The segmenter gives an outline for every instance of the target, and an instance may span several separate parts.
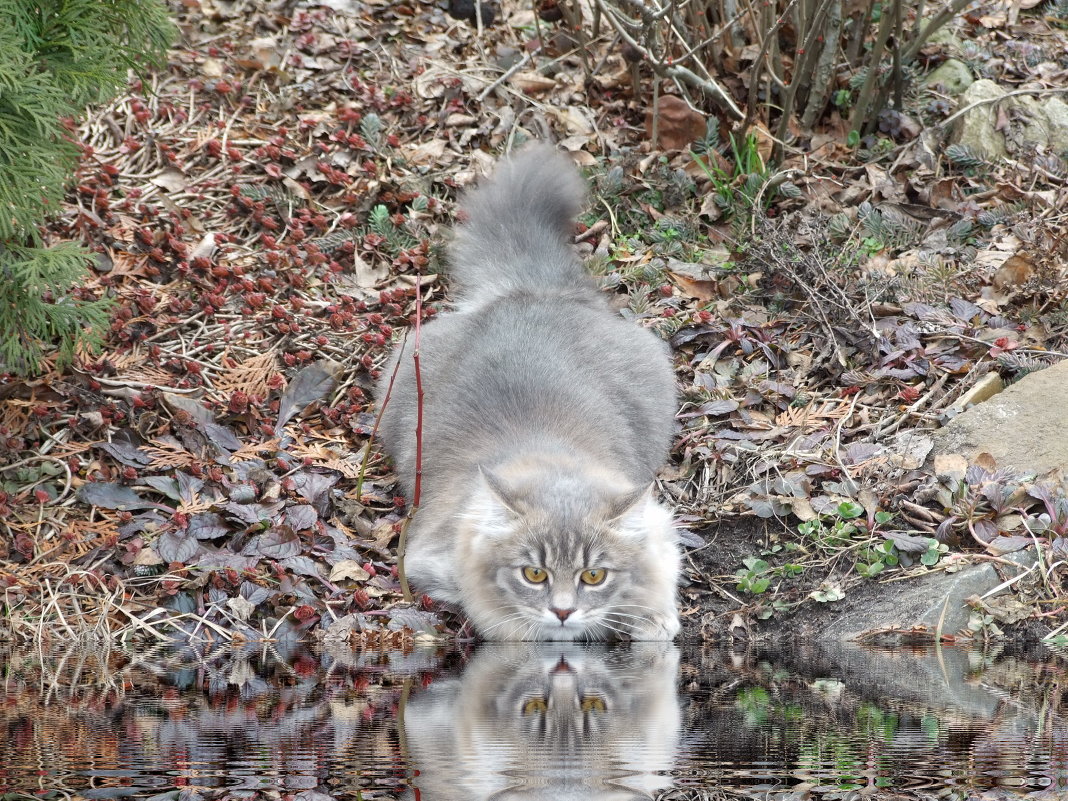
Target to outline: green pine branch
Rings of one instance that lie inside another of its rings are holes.
[[[61,206],[64,190],[77,163],[77,149],[59,120],[80,115],[87,104],[109,100],[126,84],[128,73],[163,64],[174,30],[162,0],[0,0],[0,371],[33,372],[47,353],[56,352],[61,363],[69,360],[78,347],[99,343],[107,324],[107,302],[75,299],[71,290],[85,279],[88,252],[72,243],[44,249],[40,225]]]

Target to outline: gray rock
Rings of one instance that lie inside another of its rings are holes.
[[[965,108],[976,102],[985,101],[982,105],[970,109],[956,121],[950,134],[950,142],[964,145],[988,159],[997,160],[1013,153],[1039,146],[1060,155],[1068,153],[1068,104],[1058,98],[1039,94],[1008,97],[1006,91],[992,80],[981,79],[968,86],[960,96],[960,108]],[[1009,122],[1000,130],[996,130],[999,119]],[[999,117],[999,108],[1005,113]]]
[[[957,120],[950,135],[951,142],[963,145],[980,155],[990,160],[998,160],[1007,156],[1008,152],[1004,137],[995,128],[997,117],[996,102],[985,102],[984,104],[970,110]],[[982,79],[972,83],[960,96],[960,107],[964,108],[978,101],[989,101],[1004,97],[1007,92],[990,79]]]
[[[964,601],[974,595],[982,596],[1019,572],[1009,568],[1003,568],[1008,575],[1003,578],[989,561],[968,566],[954,573],[936,572],[912,581],[882,585],[874,591],[862,592],[842,603],[828,608],[828,612],[835,611],[837,616],[829,619],[819,636],[821,643],[832,643],[852,640],[868,632],[884,630],[891,627],[906,630],[921,626],[932,634],[938,630],[941,621],[941,632],[950,636],[967,628],[972,609]],[[1004,557],[1026,569],[1037,562],[1033,549],[1015,553]]]
[[[1068,473],[1068,405],[1068,359],[1046,369],[1030,374],[991,398],[960,414],[934,435],[935,445],[932,454],[960,454],[972,463],[980,453],[991,453],[999,467],[1010,467],[1023,472],[1041,476],[1059,468]]]
[[[1005,101],[1008,108],[1017,112],[1016,116],[1023,121],[1019,130],[1013,130],[1009,133],[1016,140],[1010,148],[1012,150],[1036,144],[1044,145],[1055,153],[1061,155],[1068,151],[1068,105],[1058,98],[1037,96],[1016,96]]]
[[[961,94],[975,82],[970,68],[963,62],[957,59],[950,58],[928,75],[924,82],[926,86],[933,87],[938,85],[942,86],[946,94],[954,97]]]

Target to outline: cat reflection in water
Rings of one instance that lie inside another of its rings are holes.
[[[652,480],[669,451],[675,408],[674,378],[667,345],[654,334],[619,317],[581,265],[571,243],[574,217],[581,207],[585,188],[569,159],[542,144],[501,163],[492,179],[468,196],[462,207],[467,219],[457,230],[450,254],[450,276],[455,308],[423,327],[420,348],[421,379],[424,391],[422,430],[422,498],[409,532],[405,568],[414,588],[436,599],[461,606],[483,638],[495,640],[671,640],[680,629],[676,604],[679,550],[669,510],[653,497]],[[411,335],[384,371],[378,395],[381,404],[399,359],[392,391],[381,418],[381,441],[394,459],[404,491],[412,499],[416,473],[417,388]]]
[[[678,650],[673,644],[644,642],[626,648],[569,644],[489,644],[480,649],[459,678],[440,680],[408,700],[403,721],[415,789],[403,797],[428,801],[473,801],[505,799],[611,801],[651,798],[672,784],[669,774],[679,745],[681,718],[676,689]]]

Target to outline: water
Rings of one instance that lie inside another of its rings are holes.
[[[786,654],[748,654],[654,643],[612,648],[557,644],[424,649],[401,652],[321,653],[279,644],[272,647],[144,654],[80,651],[51,654],[0,651],[0,798],[121,799],[410,799],[414,801],[692,799],[1068,799],[1068,660],[1044,652],[1045,661],[955,649],[881,651],[847,647],[833,653],[792,649]]]

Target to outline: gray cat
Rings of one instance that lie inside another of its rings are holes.
[[[638,643],[624,647],[568,643],[509,644],[482,645],[459,678],[442,678],[410,698],[402,718],[411,766],[418,771],[411,781],[414,790],[402,798],[436,801],[573,801],[631,801],[654,798],[672,785],[671,774],[679,749],[682,718],[676,690],[679,650],[671,643]]]
[[[438,600],[459,604],[482,636],[492,640],[672,639],[679,631],[676,592],[680,556],[670,512],[652,497],[652,479],[669,450],[675,407],[674,381],[668,346],[651,332],[632,325],[613,312],[580,263],[569,240],[574,216],[583,204],[584,184],[567,158],[541,144],[500,163],[492,179],[465,198],[466,222],[458,227],[450,256],[455,309],[423,327],[420,358],[423,388],[422,497],[409,533],[405,567],[414,587]],[[402,486],[411,500],[416,471],[416,382],[412,334],[384,373],[378,395],[381,402],[397,359],[399,364],[391,397],[381,419],[381,440],[397,466]]]

